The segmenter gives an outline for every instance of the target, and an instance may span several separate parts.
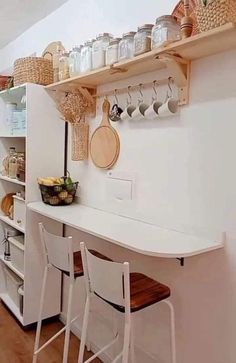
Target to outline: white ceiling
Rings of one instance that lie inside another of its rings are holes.
[[[15,39],[26,30],[34,24],[55,10],[69,0],[0,0],[0,49],[4,47],[7,44]]]

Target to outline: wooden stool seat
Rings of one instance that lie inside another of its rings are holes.
[[[75,251],[73,255],[74,259],[74,276],[75,278],[83,276],[84,272],[83,271],[83,267],[82,260],[81,251],[77,251],[76,253]],[[89,250],[93,255],[101,259],[108,261],[112,261],[111,259],[95,250]],[[65,271],[62,272],[69,276],[69,272]]]
[[[130,305],[132,313],[143,309],[156,303],[168,298],[170,295],[170,289],[165,285],[152,279],[152,278],[140,273],[130,273]],[[125,307],[114,304],[108,301],[105,301],[112,306],[117,310],[125,314]]]

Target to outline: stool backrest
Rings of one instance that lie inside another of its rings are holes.
[[[44,252],[46,259],[46,263],[50,264],[57,268],[66,272],[68,272],[72,275],[74,272],[73,249],[73,242],[72,237],[61,237],[47,232],[42,223],[39,223],[39,227],[41,240]]]
[[[104,260],[95,256],[88,250],[83,242],[80,243],[81,248],[82,258],[83,264],[84,274],[86,285],[87,293],[95,293],[103,299],[114,304],[122,306],[126,308],[126,309],[130,309],[130,291],[129,268],[129,262],[122,263],[118,263]]]

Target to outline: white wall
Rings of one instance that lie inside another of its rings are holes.
[[[187,259],[185,267],[181,268],[176,261],[147,257],[137,254],[84,234],[69,230],[78,241],[83,240],[117,260],[129,260],[132,264],[132,270],[141,271],[169,285],[172,290],[172,299],[176,308],[178,363],[236,363],[236,349],[234,339],[236,335],[236,316],[235,312],[236,296],[236,262],[235,192],[236,178],[235,168],[236,100],[235,82],[236,78],[236,51],[194,62],[192,66],[190,105],[182,108],[180,115],[161,122],[120,123],[115,125],[121,138],[121,154],[115,170],[132,171],[136,176],[135,199],[130,203],[117,203],[108,198],[106,188],[106,173],[95,168],[91,162],[70,162],[69,167],[74,177],[79,179],[81,184],[81,199],[89,205],[147,221],[162,226],[213,238],[223,231],[227,232],[228,239],[225,251],[218,251]],[[56,12],[36,25],[14,42],[0,52],[0,70],[8,69],[15,58],[35,52],[40,53],[50,41],[61,39],[67,48],[90,38],[103,31],[109,31],[117,35],[127,30],[135,29],[138,24],[153,21],[155,17],[169,12],[174,6],[175,1],[161,1],[151,0],[145,4],[142,0],[119,1],[99,0],[79,1],[71,0]],[[168,327],[165,309],[149,308],[143,316],[137,315],[136,339],[150,352],[158,356],[160,363],[168,363]],[[105,89],[156,79],[160,76],[160,72],[139,77],[119,83],[105,86]],[[97,118],[90,122],[92,132],[101,118],[99,101]],[[94,335],[94,340],[99,346],[99,340],[105,337],[105,329]],[[136,363],[150,363],[154,361],[140,354]],[[96,303],[96,310],[108,312],[103,305]],[[124,105],[125,96],[119,100]],[[146,94],[147,102],[151,94]]]

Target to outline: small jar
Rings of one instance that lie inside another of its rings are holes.
[[[109,45],[106,50],[106,65],[111,65],[117,62],[118,62],[118,53],[119,43],[121,40],[121,38],[115,38],[110,41]]]
[[[9,161],[9,178],[16,179],[17,177],[17,156],[18,156],[16,152],[12,153],[10,154]]]
[[[10,156],[11,156],[16,153],[16,151],[15,147],[10,147],[9,150],[8,154],[3,160],[2,165],[3,163],[4,170],[2,171],[2,175],[7,176],[9,176],[9,162]]]
[[[75,77],[79,75],[80,71],[80,61],[81,51],[81,47],[73,47],[73,48],[69,55],[69,73],[70,77]]]
[[[151,50],[151,36],[152,32],[153,24],[145,24],[137,28],[139,29],[134,37],[134,54],[135,56],[141,54],[142,54]]]
[[[60,58],[62,55],[62,53],[60,45],[57,45],[56,51],[53,55],[53,76],[54,82],[58,82],[59,80],[59,62]]]
[[[106,62],[105,61],[106,50],[112,38],[112,35],[108,33],[104,33],[99,35],[98,35],[96,39],[93,43],[92,50],[92,68],[95,69],[101,68],[104,67]]]
[[[176,18],[174,16],[170,15],[166,15],[160,17],[156,19],[156,25],[153,27],[152,32],[152,49],[165,45],[171,42],[177,41],[181,39],[180,26],[177,22]]]
[[[132,58],[134,55],[134,37],[136,33],[137,32],[131,32],[123,34],[121,41],[119,42],[118,55],[118,60],[122,60]]]
[[[81,49],[80,64],[80,71],[81,73],[85,73],[91,71],[92,69],[92,45],[94,40],[90,41],[88,41],[83,45]]]
[[[61,55],[61,56],[59,60],[59,81],[61,81],[69,78],[69,53],[65,52]]]
[[[17,179],[22,182],[25,182],[25,153],[18,153],[17,162]]]

